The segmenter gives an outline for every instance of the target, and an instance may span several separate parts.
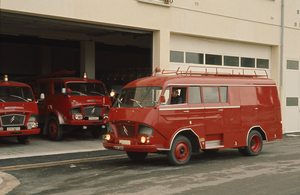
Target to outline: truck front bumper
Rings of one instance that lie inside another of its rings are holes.
[[[157,152],[157,149],[155,145],[127,145],[112,143],[104,142],[103,145],[106,149],[115,150],[125,151],[136,152]]]
[[[37,129],[33,129],[27,130],[29,129],[23,130],[7,131],[0,131],[0,137],[9,136],[14,136],[27,135],[31,135],[38,134],[40,133],[40,129],[39,128]]]

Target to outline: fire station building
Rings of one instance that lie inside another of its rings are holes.
[[[251,68],[266,72],[277,84],[282,107],[283,133],[300,132],[300,105],[299,101],[300,93],[300,72],[299,68],[300,54],[300,0],[254,0],[250,1],[232,0],[93,0],[86,1],[79,0],[0,0],[0,76],[7,74],[11,81],[63,70],[75,70],[75,77],[81,77],[85,71],[89,78],[93,78],[103,81],[109,90],[118,90],[128,82],[143,77],[150,76],[156,66],[162,69],[185,69],[189,66],[226,67],[234,69]]]

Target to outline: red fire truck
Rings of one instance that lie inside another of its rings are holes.
[[[108,112],[111,105],[111,100],[104,84],[100,81],[87,78],[86,73],[84,78],[73,78],[69,77],[57,78],[50,78],[40,79],[35,82],[35,95],[38,96],[44,94],[45,98],[43,101],[39,101],[38,106],[40,114],[39,121],[44,127],[42,133],[48,135],[49,139],[54,140],[62,140],[63,132],[78,129],[85,131],[91,131],[91,134],[95,137],[99,137],[104,130],[105,132],[105,126],[104,119]]]
[[[161,75],[144,78],[131,82],[123,88],[108,116],[106,142],[102,144],[108,149],[126,151],[129,158],[133,160],[143,160],[149,152],[167,154],[169,161],[175,165],[181,165],[188,162],[192,152],[215,152],[220,149],[237,148],[241,154],[252,156],[260,154],[263,144],[263,140],[270,141],[282,138],[281,109],[276,84],[267,74],[256,73],[257,70],[245,69],[227,72],[216,68],[212,71],[207,68],[193,72],[190,66],[187,71],[182,72],[178,69],[174,75],[166,74],[171,72],[163,71]],[[253,74],[246,73],[253,70]]]
[[[31,88],[26,84],[18,82],[8,81],[7,75],[5,75],[4,80],[0,82],[0,137],[7,136],[16,136],[19,142],[20,143],[28,144],[28,135],[39,134],[40,130],[38,127],[38,109]]]

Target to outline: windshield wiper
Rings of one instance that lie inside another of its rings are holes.
[[[19,96],[14,95],[10,95],[10,96],[18,98],[23,100],[27,102],[29,102],[29,101]]]
[[[120,108],[120,106],[122,103],[122,101],[118,98],[117,97],[118,108]]]
[[[73,91],[72,89],[72,92],[79,93],[81,95],[87,96],[87,95],[83,93],[78,91]]]
[[[132,99],[130,99],[139,105],[141,108],[142,106],[138,100]]]
[[[4,100],[0,98],[1,101],[5,103],[5,101]]]
[[[98,94],[104,96],[106,95],[103,94],[99,92],[91,91],[89,92],[92,93]]]

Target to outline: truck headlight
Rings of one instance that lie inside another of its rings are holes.
[[[82,114],[76,114],[72,115],[72,117],[73,121],[74,119],[77,120],[82,120],[83,118]]]
[[[139,124],[138,130],[138,134],[141,135],[148,135],[152,136],[153,134],[153,130],[155,130],[151,127],[147,125],[141,124]]]
[[[38,127],[38,122],[28,122],[27,125],[27,129],[33,129]]]

